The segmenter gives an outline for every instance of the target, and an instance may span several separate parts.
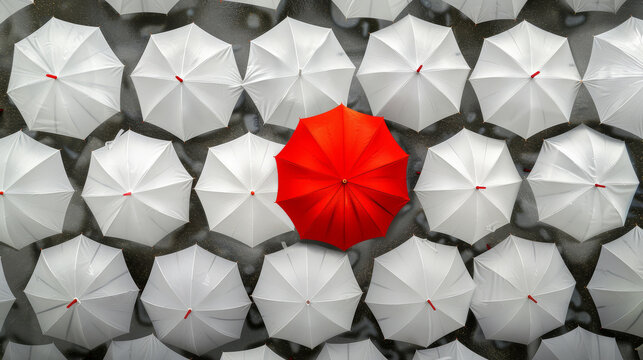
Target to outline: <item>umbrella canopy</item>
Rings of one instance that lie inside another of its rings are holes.
[[[280,4],[282,0],[224,0],[227,1],[246,4],[253,5],[261,7],[270,8],[268,9],[276,10],[277,8]]]
[[[151,273],[142,295],[141,300],[160,339],[169,344],[199,355],[234,340],[239,339],[244,322],[251,303],[241,279],[237,264],[217,256],[195,245],[188,248],[168,255],[156,257]]]
[[[580,12],[595,11],[609,12],[616,13],[626,0],[565,0],[568,4],[573,10],[576,13]]]
[[[414,130],[419,131],[443,118],[459,112],[462,93],[470,69],[463,57],[457,44],[451,28],[430,23],[409,15],[392,25],[370,34],[368,45],[358,72],[357,76],[368,98],[373,114],[399,123]]]
[[[5,349],[2,359],[5,360],[66,360],[66,359],[54,344],[36,345],[26,345],[15,343],[10,341]]]
[[[316,360],[387,360],[369,339],[364,341],[342,344],[332,344],[326,343],[322,349]]]
[[[108,118],[120,111],[120,95],[123,66],[109,46],[98,27],[78,25],[53,18],[44,25],[26,38],[15,44],[12,69],[7,93],[20,112],[30,130],[42,131],[84,139],[97,127]]]
[[[438,244],[414,236],[401,245],[385,254],[375,258],[373,273],[367,296],[365,300],[377,320],[385,338],[395,340],[408,342],[425,347],[447,334],[465,325],[475,285],[465,266],[456,247]]]
[[[597,108],[601,123],[616,127],[629,132],[641,138],[643,137],[643,20],[631,16],[627,21],[613,29],[598,35],[594,36],[592,51],[587,70],[584,76],[583,82],[589,91]]]
[[[135,13],[159,13],[166,14],[177,4],[179,0],[104,0],[108,3],[121,15]]]
[[[580,86],[580,76],[576,68],[567,39],[545,31],[524,21],[514,27],[500,34],[484,39],[482,50],[477,63],[469,79],[477,95],[485,121],[500,126],[526,138],[557,124],[569,121],[575,98]]]
[[[7,282],[2,266],[0,261],[0,327],[1,329],[7,316],[13,305],[15,298]]]
[[[459,10],[476,24],[493,20],[510,19],[516,19],[527,0],[445,0],[445,2],[451,5]]]
[[[270,349],[266,345],[262,345],[262,346],[252,349],[242,351],[230,352],[223,352],[221,356],[220,360],[285,360],[279,356]]]
[[[623,359],[615,339],[593,333],[579,327],[563,335],[547,339],[543,339],[537,351],[532,360],[621,360]]]
[[[516,169],[505,141],[489,138],[465,129],[441,143],[429,148],[421,174],[414,189],[423,207],[431,230],[444,233],[458,238],[471,244],[510,222],[514,205],[522,180]]]
[[[344,250],[361,241],[385,235],[389,225],[397,213],[409,200],[406,181],[407,155],[394,140],[382,118],[374,117],[356,112],[341,105],[332,110],[314,117],[303,119],[285,147],[276,157],[279,184],[277,202],[291,218],[301,238],[327,242]]]
[[[64,340],[91,349],[117,336],[128,333],[134,305],[139,291],[128,270],[121,250],[105,246],[81,235],[73,239],[52,247],[42,250],[33,273],[24,291],[35,313],[44,335]]]
[[[234,107],[242,91],[241,80],[234,57],[232,46],[210,35],[193,23],[174,30],[152,35],[142,56],[131,75],[132,80],[136,88],[144,120],[168,131],[184,141],[213,130],[227,126]]]
[[[151,246],[175,229],[188,222],[190,192],[193,179],[183,167],[170,141],[163,141],[140,135],[132,131],[117,135],[113,142],[108,142],[105,146],[92,152],[89,171],[82,195],[97,221],[103,235],[116,237]]]
[[[298,242],[291,246],[275,253],[265,256],[260,276],[252,296],[258,308],[270,337],[286,340],[312,348],[334,336],[350,330],[354,314],[362,294],[361,290],[355,278],[347,255],[315,245]]]
[[[597,308],[600,318],[602,328],[625,332],[643,338],[643,230],[637,226],[619,239],[603,245],[595,271],[587,287]]]
[[[266,140],[250,133],[224,144],[210,148],[201,175],[195,189],[204,207],[210,229],[231,237],[253,247],[277,235],[293,230],[294,226],[283,210],[275,203],[278,183],[275,156],[282,150],[283,145]]]
[[[176,353],[166,346],[153,335],[152,334],[145,337],[133,340],[125,341],[112,341],[103,360],[188,360],[188,359]]]
[[[29,5],[33,4],[33,0],[2,0],[0,3],[0,23],[4,22],[8,18],[15,13],[21,9]]]
[[[434,348],[422,350],[417,350],[412,360],[487,360],[487,359],[475,353],[466,347],[456,339],[450,343]]]
[[[0,241],[15,248],[20,249],[36,241],[62,232],[65,214],[74,191],[66,175],[59,150],[46,146],[20,131],[0,139],[0,218],[4,219],[0,224]]]
[[[510,235],[507,239],[484,253],[474,258],[474,280],[477,286],[472,299],[471,308],[488,340],[501,340],[527,344],[544,334],[564,324],[568,307],[575,285],[575,281],[562,259],[555,244],[530,241]]]
[[[527,179],[534,194],[540,221],[558,228],[581,242],[598,234],[624,225],[628,210],[639,183],[624,142],[612,138],[581,125],[565,133],[545,140],[535,165]]]
[[[294,129],[301,118],[316,115],[329,110],[341,103],[346,103],[355,67],[344,51],[331,29],[311,25],[288,17],[261,36],[251,41],[247,68],[243,86],[253,100],[265,123],[279,125]]]
[[[332,0],[333,2],[345,16],[347,18],[372,18],[393,21],[408,5],[413,0]]]

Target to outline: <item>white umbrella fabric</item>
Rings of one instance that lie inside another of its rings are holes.
[[[387,360],[378,349],[374,345],[371,340],[362,340],[364,341],[342,344],[332,344],[326,343],[322,349],[316,360]]]
[[[54,344],[36,345],[27,345],[15,343],[10,341],[5,349],[2,359],[5,360],[66,360],[66,359]]]
[[[624,225],[628,210],[639,183],[624,142],[607,136],[585,126],[581,125],[565,133],[545,140],[535,164],[527,179],[535,197],[539,220],[560,229],[580,241],[584,241],[598,234]]]
[[[104,0],[109,4],[121,15],[135,13],[157,13],[166,14],[177,4],[179,0]]]
[[[312,25],[288,17],[266,33],[251,41],[248,64],[243,86],[253,100],[265,123],[283,126],[293,129],[297,126],[299,119],[323,113],[334,108],[341,103],[346,103],[355,67],[344,51],[331,29]]]
[[[15,13],[25,7],[34,3],[34,0],[0,0],[0,23],[4,22],[8,18]]]
[[[210,148],[200,177],[195,189],[204,208],[210,229],[231,237],[253,247],[277,235],[293,230],[294,226],[286,213],[276,203],[278,179],[274,157],[281,151],[283,145],[266,140],[250,133],[227,143]]]
[[[582,328],[578,327],[577,328],[563,335],[547,339],[543,339],[537,351],[532,360],[621,360],[623,359],[615,339],[590,332]]]
[[[587,70],[584,76],[583,82],[589,91],[597,108],[601,123],[620,128],[643,139],[643,20],[631,16],[627,21],[611,30],[598,35],[594,36],[592,51]]]
[[[330,338],[343,332],[350,331],[354,314],[362,294],[361,290],[355,278],[347,254],[315,245],[299,242],[280,251],[265,256],[260,276],[252,296],[258,308],[270,337],[286,340],[312,348]]]
[[[0,139],[0,188],[0,218],[4,219],[0,224],[0,241],[15,248],[20,249],[36,241],[62,232],[65,214],[74,191],[66,175],[59,150],[43,145],[20,131]]]
[[[410,4],[412,0],[332,0],[333,2],[347,19],[354,18],[372,18],[391,21],[394,21],[401,12]]]
[[[619,9],[627,0],[565,0],[568,4],[573,10],[576,13],[580,12],[595,11],[607,12],[616,13]]]
[[[451,28],[430,23],[409,15],[392,25],[370,34],[368,44],[357,76],[367,96],[373,114],[401,124],[414,130],[419,131],[436,122],[459,111],[462,94],[470,68],[461,53]]]
[[[567,39],[545,31],[524,21],[507,31],[485,39],[479,59],[469,79],[478,97],[484,121],[498,125],[526,139],[539,132],[552,126],[569,121],[574,101],[580,86],[580,76],[575,65]]]
[[[220,360],[285,360],[279,356],[270,349],[266,345],[262,345],[262,346],[252,349],[242,351],[230,352],[223,352],[221,356]]]
[[[459,10],[476,24],[493,20],[510,19],[516,19],[527,0],[443,0]]]
[[[213,130],[227,126],[234,107],[242,91],[241,81],[231,45],[216,38],[193,23],[170,31],[152,35],[143,54],[131,76],[137,92],[143,115],[143,120],[163,128],[184,141]]]
[[[153,268],[141,297],[142,302],[160,340],[166,343],[200,355],[231,341],[239,339],[244,322],[251,303],[241,279],[237,264],[213,254],[194,244],[189,248],[173,253],[155,258]]]
[[[131,131],[126,131],[101,148],[93,151],[87,178],[82,195],[97,221],[103,235],[121,238],[146,245],[152,246],[176,228],[188,222],[189,200],[193,178],[186,171],[180,161],[170,141],[159,140],[144,136]]]
[[[464,129],[447,140],[429,148],[422,171],[414,190],[417,195],[424,210],[431,230],[448,234],[471,244],[510,222],[514,205],[522,180],[515,167],[505,141],[489,138]]]
[[[477,286],[472,299],[471,308],[481,327],[486,339],[509,341],[524,344],[528,344],[542,335],[564,324],[568,307],[575,285],[575,281],[562,259],[555,244],[530,241],[510,235],[507,239],[484,253],[474,258],[474,280]]]
[[[639,337],[643,337],[643,230],[638,226],[618,239],[603,245],[595,271],[587,287],[597,308],[603,328],[629,333]]]
[[[120,62],[109,46],[98,27],[82,26],[53,18],[44,25],[26,38],[15,44],[13,62],[7,93],[20,112],[30,130],[47,132],[84,139],[97,127],[107,119],[120,111],[120,100],[121,82],[124,65]]]
[[[227,1],[246,4],[251,5],[267,8],[274,10],[278,9],[277,8],[280,4],[282,0],[220,0],[223,1]]]
[[[417,350],[412,360],[487,360],[487,359],[475,353],[466,347],[456,339],[449,343],[438,347],[422,350]]]
[[[438,244],[414,236],[396,248],[375,259],[372,277],[367,296],[365,301],[375,316],[385,338],[407,342],[426,347],[445,335],[465,325],[475,285],[463,262],[457,247]]]
[[[151,334],[147,336],[138,339],[125,341],[112,341],[103,360],[189,360],[173,351]]]
[[[2,267],[2,263],[0,261],[0,329],[1,329],[8,314],[11,309],[14,302],[15,298],[8,284]]]
[[[52,247],[42,250],[34,271],[24,291],[36,315],[43,334],[60,339],[91,349],[115,337],[128,333],[134,305],[139,291],[128,270],[121,250],[105,246],[81,235],[73,239]]]

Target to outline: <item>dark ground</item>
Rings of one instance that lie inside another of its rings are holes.
[[[50,146],[61,149],[66,170],[76,191],[67,214],[63,234],[45,239],[17,251],[6,246],[0,246],[3,267],[10,286],[17,299],[0,334],[3,349],[8,341],[31,344],[49,343],[53,339],[42,335],[34,313],[22,292],[34,268],[40,249],[61,243],[81,233],[107,245],[123,248],[127,264],[139,288],[143,289],[155,257],[188,247],[195,243],[225,258],[237,260],[249,294],[257,281],[264,254],[279,250],[281,240],[291,244],[299,240],[296,233],[284,234],[253,249],[220,234],[209,232],[204,213],[195,193],[191,197],[191,222],[166,237],[153,249],[122,240],[104,237],[80,195],[89,166],[90,152],[112,139],[121,128],[128,128],[148,136],[174,141],[175,147],[185,167],[196,179],[200,174],[208,147],[231,140],[249,131],[271,140],[285,144],[292,131],[270,125],[264,126],[252,101],[244,93],[228,127],[185,142],[150,124],[144,123],[130,76],[151,34],[173,29],[193,22],[220,39],[233,44],[240,72],[245,73],[250,40],[264,33],[287,15],[317,25],[331,27],[357,68],[367,44],[368,35],[389,23],[372,20],[346,20],[327,0],[285,0],[277,12],[240,4],[210,0],[182,0],[168,15],[148,14],[118,15],[104,0],[36,0],[36,4],[23,9],[0,25],[0,107],[6,109],[0,116],[0,137],[27,128],[18,111],[6,95],[13,55],[13,44],[27,36],[53,17],[85,25],[100,26],[108,42],[125,65],[122,94],[122,112],[105,122],[84,141],[45,133],[27,132],[31,136]],[[348,250],[358,282],[367,291],[374,258],[397,246],[414,234],[442,243],[458,246],[468,268],[472,272],[472,258],[502,240],[510,233],[529,239],[556,243],[577,282],[565,325],[545,335],[549,337],[560,335],[577,326],[615,338],[625,359],[636,359],[635,348],[643,343],[643,338],[601,329],[598,314],[586,287],[597,261],[601,244],[614,240],[642,222],[643,194],[638,190],[624,227],[605,233],[581,244],[554,228],[538,223],[533,196],[527,185],[522,185],[511,223],[472,246],[439,233],[430,232],[418,200],[411,191],[411,202],[402,209],[391,226],[387,237],[363,242]],[[389,122],[389,128],[398,142],[410,155],[408,171],[409,190],[414,187],[428,147],[441,142],[465,127],[491,137],[506,139],[519,172],[525,177],[534,163],[543,139],[560,134],[582,122],[606,134],[626,141],[632,160],[639,172],[643,169],[643,142],[632,135],[599,123],[597,113],[586,89],[582,86],[573,111],[571,125],[563,124],[539,133],[526,141],[499,127],[483,123],[476,97],[468,83],[464,92],[460,114],[452,116],[418,133]],[[643,18],[643,0],[628,0],[617,14],[601,13],[574,16],[561,0],[529,0],[519,16],[548,31],[568,37],[580,74],[584,73],[588,63],[593,35],[609,30],[633,15]],[[512,19],[476,25],[439,0],[415,0],[404,12],[438,24],[452,26],[463,53],[470,66],[474,67],[484,38],[497,34],[515,25]],[[205,355],[203,359],[219,359],[221,351],[234,351],[267,344],[285,358],[314,359],[322,346],[310,350],[298,345],[268,337],[257,309],[252,306],[240,339]],[[528,346],[498,341],[486,341],[471,311],[466,326],[435,342],[435,346],[457,339],[476,352],[490,359],[531,359],[539,344],[538,340]],[[411,359],[417,346],[384,340],[373,316],[362,300],[355,316],[352,332],[333,338],[330,342],[345,342],[371,338],[388,359]],[[129,334],[122,336],[117,340],[134,339],[151,333],[153,329],[141,303],[137,302]],[[89,351],[56,339],[55,344],[71,359],[102,359],[108,344]],[[348,105],[356,110],[370,113],[368,103],[358,81],[353,79]]]

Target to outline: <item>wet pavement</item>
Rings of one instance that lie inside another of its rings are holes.
[[[42,335],[34,313],[22,292],[33,270],[41,248],[59,244],[81,233],[105,244],[123,249],[130,272],[140,289],[144,287],[155,257],[197,244],[216,254],[238,262],[244,283],[250,294],[258,278],[264,254],[281,249],[280,241],[290,244],[300,240],[296,233],[289,233],[272,239],[253,249],[220,234],[209,232],[205,216],[196,194],[192,191],[189,223],[169,235],[153,248],[103,236],[80,194],[87,174],[91,152],[113,138],[120,129],[130,129],[148,136],[173,141],[178,155],[190,174],[198,178],[205,160],[207,148],[234,139],[249,131],[270,140],[285,143],[293,131],[270,125],[263,125],[256,108],[247,95],[242,95],[228,128],[209,133],[184,143],[163,130],[143,122],[135,90],[129,77],[144,49],[151,33],[166,31],[194,22],[208,32],[233,45],[240,72],[245,73],[250,40],[264,33],[287,15],[320,26],[331,27],[354,64],[359,67],[369,34],[391,23],[377,20],[347,20],[326,0],[284,0],[277,12],[245,5],[214,0],[182,0],[168,15],[150,14],[119,15],[103,0],[36,0],[36,4],[20,11],[0,25],[0,108],[0,137],[27,128],[18,111],[6,95],[13,55],[13,44],[37,29],[53,16],[84,25],[100,26],[108,42],[125,66],[121,97],[122,111],[97,128],[85,141],[39,132],[26,132],[43,143],[61,150],[67,173],[76,191],[66,216],[64,233],[38,242],[17,251],[6,246],[0,246],[3,267],[10,286],[17,299],[0,334],[3,349],[8,341],[31,344],[49,343],[53,339]],[[414,234],[444,244],[457,245],[469,270],[474,271],[472,258],[512,234],[536,241],[555,242],[577,282],[564,326],[550,332],[545,337],[558,336],[577,326],[615,338],[625,359],[636,359],[635,348],[643,343],[643,338],[601,329],[598,314],[586,287],[597,261],[601,244],[612,241],[643,221],[643,194],[638,191],[630,209],[625,227],[608,232],[582,243],[551,227],[538,223],[533,196],[525,182],[518,196],[511,223],[472,246],[445,235],[428,231],[428,225],[416,196],[410,191],[411,200],[396,217],[386,237],[363,242],[347,251],[362,290],[367,291],[374,258],[397,246]],[[410,156],[408,170],[408,189],[415,186],[427,148],[448,138],[464,127],[484,135],[506,140],[520,174],[525,178],[535,161],[543,139],[560,134],[581,123],[626,142],[639,176],[643,169],[643,142],[632,135],[608,126],[599,125],[597,113],[587,90],[581,86],[569,124],[558,125],[525,140],[497,126],[483,123],[478,103],[471,86],[467,83],[462,100],[461,113],[447,118],[418,133],[387,121],[394,138]],[[595,13],[574,15],[561,0],[530,0],[519,15],[518,21],[525,19],[548,31],[568,37],[579,72],[584,74],[589,58],[593,35],[609,30],[633,15],[643,18],[643,0],[628,0],[617,14]],[[439,0],[415,0],[404,12],[438,24],[451,26],[470,68],[474,67],[484,38],[505,31],[518,23],[512,20],[494,21],[476,26],[457,11]],[[286,359],[314,359],[321,348],[310,349],[285,341],[268,338],[257,308],[252,305],[240,339],[204,355],[203,359],[219,359],[221,351],[235,351],[267,344]],[[531,359],[539,344],[538,340],[527,346],[499,341],[486,341],[471,311],[466,326],[440,339],[433,345],[441,345],[457,338],[472,350],[490,359]],[[351,332],[333,338],[329,342],[346,342],[371,338],[388,359],[410,359],[417,347],[406,343],[384,340],[373,316],[362,300],[358,308]],[[139,300],[134,311],[130,333],[117,340],[135,339],[151,333],[153,328]],[[107,343],[90,351],[56,339],[55,344],[71,359],[102,359],[107,349]],[[368,102],[358,81],[353,79],[348,107],[370,114]]]

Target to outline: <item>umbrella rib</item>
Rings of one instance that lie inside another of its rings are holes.
[[[391,166],[397,163],[402,161],[406,162],[408,159],[409,155],[405,154],[404,156],[398,159],[390,161],[390,162],[359,173],[357,175],[353,175],[349,178],[354,179],[360,177],[364,175],[383,168],[389,166]],[[352,184],[356,184],[353,181]],[[393,196],[395,195],[390,195]]]
[[[368,216],[372,223],[376,227],[377,227],[381,234],[386,234],[386,229],[382,229],[379,223],[375,221],[373,217],[361,201],[358,196],[352,195],[354,196],[350,196],[350,199],[354,199],[356,202],[364,211]],[[394,215],[387,209],[365,193],[363,193],[364,196],[369,198],[373,203],[388,214],[394,217]],[[345,187],[347,191],[352,194],[356,194],[358,192],[357,189],[351,189],[351,187]],[[362,185],[357,184],[353,184],[358,187]]]

